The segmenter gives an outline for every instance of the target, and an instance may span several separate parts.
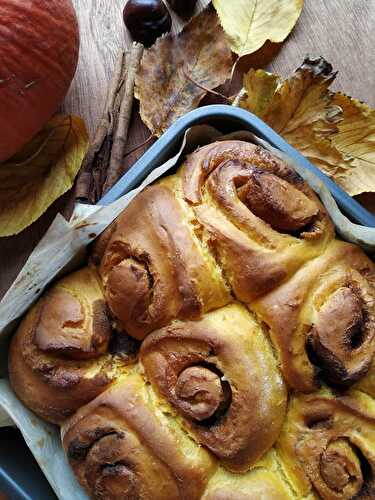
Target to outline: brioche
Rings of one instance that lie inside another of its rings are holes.
[[[210,477],[216,469],[215,459],[203,448],[197,445],[176,423],[174,419],[163,410],[150,385],[145,383],[140,374],[130,372],[120,377],[112,387],[77,412],[62,428],[63,444],[70,462],[80,481],[94,498],[132,498],[161,500],[170,499],[179,499],[194,500],[200,498]]]
[[[108,305],[120,328],[122,327],[129,334],[141,340],[150,332],[169,323],[173,318],[196,319],[208,310],[220,307],[231,301],[231,294],[212,255],[201,247],[193,229],[186,224],[181,224],[185,216],[189,217],[188,208],[181,205],[175,195],[173,189],[178,189],[178,183],[168,178],[168,183],[164,182],[151,187],[137,197],[128,208],[128,217],[120,217],[109,241],[100,268]]]
[[[9,370],[12,387],[25,404],[44,419],[61,424],[64,450],[78,479],[91,498],[110,500],[128,499],[147,500],[300,500],[375,499],[375,266],[359,247],[338,240],[327,212],[313,191],[288,165],[259,146],[237,140],[212,143],[193,152],[175,174],[162,179],[139,194],[95,244],[88,266],[54,284],[27,314],[12,341],[9,358]]]
[[[323,499],[344,500],[355,498],[369,500],[375,497],[375,401],[364,394],[356,391],[337,397],[327,390],[322,390],[313,394],[294,396],[291,401],[284,428],[277,445],[277,450],[281,457],[287,477],[301,499],[313,491]]]
[[[81,406],[94,398],[108,387],[127,364],[133,360],[132,342],[117,341],[113,338],[112,329],[98,275],[95,269],[87,267],[64,278],[54,285],[35,306],[33,306],[22,322],[10,345],[9,356],[9,374],[11,385],[24,404],[46,420],[55,423],[60,423]],[[112,353],[108,352],[111,346]]]
[[[314,259],[301,269],[287,282],[251,305],[253,310],[268,329],[274,345],[278,350],[284,376],[291,387],[300,391],[308,392],[318,389],[322,378],[330,385],[349,387],[369,371],[374,357],[375,343],[375,282],[374,265],[360,248],[343,242],[333,241],[324,254]]]
[[[140,359],[147,378],[163,397],[170,402],[183,419],[183,424],[196,438],[199,443],[203,444],[215,454],[230,471],[245,472],[273,445],[279,434],[284,420],[287,396],[285,387],[272,352],[259,326],[242,305],[232,304],[207,314],[199,321],[177,322],[148,336],[141,348]]]

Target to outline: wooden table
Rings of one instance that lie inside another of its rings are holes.
[[[306,54],[321,55],[331,62],[339,72],[334,88],[339,89],[366,102],[375,107],[375,88],[374,79],[375,57],[375,0],[305,0],[304,10],[294,31],[268,66],[269,70],[287,76],[299,66]],[[126,0],[74,0],[81,27],[81,50],[79,67],[64,106],[64,111],[76,113],[84,118],[92,135],[101,113],[108,83],[118,48],[129,42],[122,23],[122,9]],[[10,238],[0,238],[0,297],[5,293],[30,253],[53,219],[57,211],[66,209],[67,195],[54,204],[42,218],[18,236]],[[128,147],[131,148],[140,143],[149,135],[135,111]],[[129,166],[136,158],[135,153],[126,159]],[[200,4],[206,4],[208,0],[202,0]]]

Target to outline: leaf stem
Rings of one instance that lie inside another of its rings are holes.
[[[185,77],[195,85],[200,88],[206,92],[217,96],[225,100],[230,103],[232,102],[231,97],[228,97],[214,90],[208,88],[198,82],[186,72],[185,68],[182,68],[183,73]]]
[[[146,145],[154,138],[154,134],[151,133],[146,140],[145,140],[141,143],[135,146],[135,147],[128,151],[126,153],[124,156],[125,157],[129,156],[131,154],[142,147]]]

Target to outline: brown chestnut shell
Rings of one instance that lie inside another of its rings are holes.
[[[129,0],[126,4],[123,13],[124,22],[134,41],[141,43],[146,47],[152,46],[155,42],[157,38],[171,30],[172,20],[169,12],[164,3],[160,0]]]

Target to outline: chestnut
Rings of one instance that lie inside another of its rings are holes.
[[[182,17],[189,17],[192,15],[196,5],[197,1],[198,0],[167,0],[167,1],[170,6],[176,13]]]
[[[163,34],[171,30],[172,20],[169,12],[167,8],[161,0],[128,0],[125,6],[123,13],[124,22],[134,41],[141,43],[146,47],[153,45],[157,38]]]

